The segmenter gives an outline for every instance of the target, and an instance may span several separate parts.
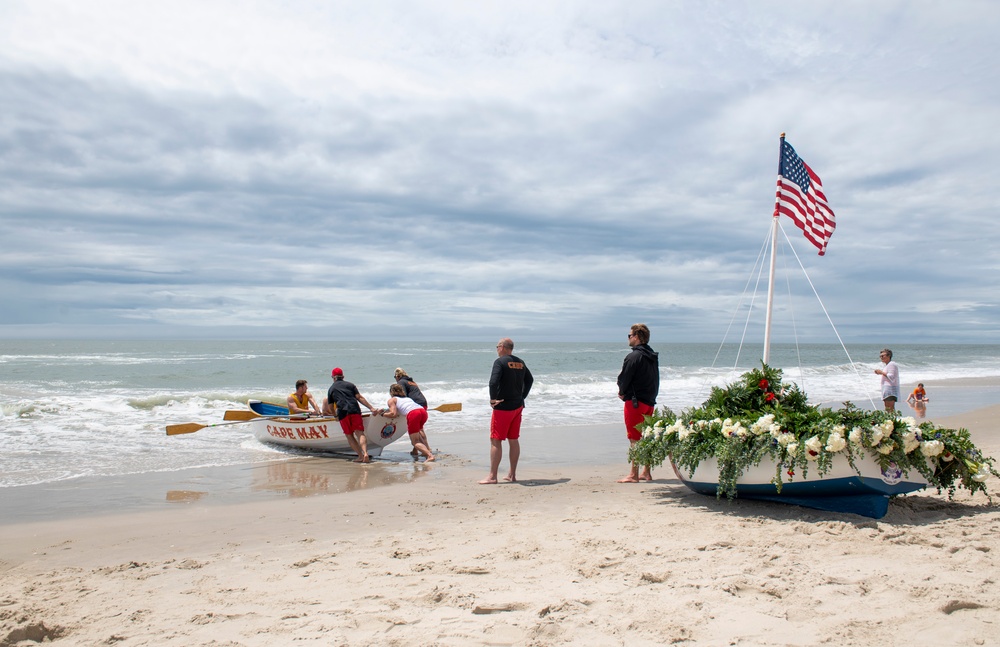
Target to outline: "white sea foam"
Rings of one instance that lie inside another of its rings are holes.
[[[462,402],[462,412],[432,412],[427,429],[434,446],[447,449],[449,435],[467,433],[487,434],[490,414],[487,380],[494,355],[489,344],[315,344],[186,342],[54,342],[47,353],[27,343],[0,342],[0,488],[92,476],[105,476],[268,461],[285,453],[255,441],[241,425],[221,426],[169,438],[165,426],[188,421],[208,425],[222,422],[226,409],[244,409],[248,398],[283,402],[299,377],[309,379],[314,397],[324,398],[332,365],[341,366],[373,405],[384,404],[394,368],[402,365],[419,382],[432,407],[445,403]],[[536,381],[526,404],[524,426],[539,427],[622,422],[616,380],[626,349],[618,344],[525,344],[516,349],[532,370]],[[872,360],[853,365],[832,347],[806,348],[804,366],[785,360],[785,379],[799,383],[814,402],[838,403],[849,399],[862,407],[878,400],[878,380],[874,375],[878,346],[852,348],[854,356]],[[736,379],[743,370],[711,364],[717,349],[707,345],[676,345],[657,348],[661,354],[661,387],[657,404],[679,410],[702,403],[712,388]],[[1000,377],[1000,346],[911,346],[896,348],[904,385],[962,377]],[[931,391],[932,407],[942,402]]]

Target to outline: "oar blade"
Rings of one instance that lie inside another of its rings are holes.
[[[446,403],[433,408],[433,410],[444,412],[462,411],[462,403]]]
[[[227,410],[224,415],[224,420],[231,421],[249,421],[261,417],[253,411],[247,410]]]
[[[206,427],[207,426],[196,423],[185,423],[183,424],[166,426],[166,435],[174,435],[191,433],[196,432]]]

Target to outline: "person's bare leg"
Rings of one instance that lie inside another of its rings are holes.
[[[428,447],[422,443],[418,442],[415,446],[416,451],[417,450],[426,457],[426,462],[431,462],[435,460],[435,458]]]
[[[479,484],[497,484],[497,473],[502,457],[502,441],[491,438],[491,444],[490,455],[491,463],[489,476],[485,479],[479,481]]]
[[[352,450],[357,454],[358,458],[353,462],[362,462],[361,458],[364,453],[357,440],[353,434],[345,434],[347,440]]]
[[[371,460],[367,452],[367,438],[364,431],[355,431],[352,437],[354,438],[357,445],[358,459],[354,462],[367,463]]]
[[[509,455],[510,469],[508,474],[504,479],[505,481],[512,482],[516,482],[516,470],[520,452],[519,441],[518,439],[509,439]]]
[[[639,476],[639,467],[637,463],[633,462],[631,465],[631,470],[630,474],[616,482],[620,483],[637,483],[640,481]],[[633,447],[637,441],[630,439],[630,443]]]

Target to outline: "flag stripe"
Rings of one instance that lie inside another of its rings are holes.
[[[782,153],[777,182],[775,215],[782,214],[789,216],[797,227],[801,229],[806,239],[818,248],[821,256],[825,254],[827,244],[836,227],[834,214],[828,203],[819,177],[795,152],[791,146],[782,139]]]

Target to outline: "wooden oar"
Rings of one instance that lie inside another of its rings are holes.
[[[242,419],[230,422],[210,424],[205,425],[197,423],[187,423],[176,425],[171,425],[166,427],[166,435],[175,435],[193,433],[205,428],[224,426],[241,423],[256,419],[289,418],[302,417],[302,414],[296,414],[292,416],[259,416],[255,414],[253,418],[249,418],[245,420]]]
[[[252,411],[248,410],[227,410],[224,415],[224,420],[241,421],[248,421],[263,418],[281,418],[292,417],[296,418],[305,417],[328,418],[333,416],[327,416],[317,413],[311,413],[305,414],[301,413],[293,414],[278,414],[267,416],[263,416]]]
[[[224,415],[224,420],[241,421],[248,421],[263,417],[286,417],[284,416],[261,416],[250,410],[227,410]],[[430,409],[431,410],[445,412],[462,411],[462,403],[446,403]],[[321,414],[311,414],[308,416],[321,416]],[[306,415],[304,414],[295,414],[298,415]],[[325,417],[333,417],[331,416],[322,416]]]

